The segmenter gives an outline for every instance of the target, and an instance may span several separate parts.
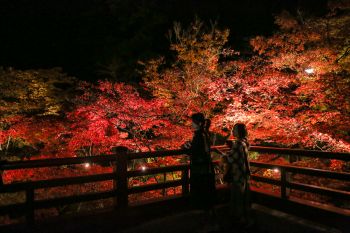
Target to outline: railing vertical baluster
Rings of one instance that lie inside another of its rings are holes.
[[[292,175],[292,173],[288,171],[288,168],[285,169],[286,175],[285,174],[286,178],[286,198],[289,198],[291,190],[290,185],[289,185],[291,181]]]
[[[189,172],[188,168],[186,168],[182,170],[182,177],[181,175],[182,183],[182,195],[184,196],[188,194],[189,192]]]
[[[117,175],[116,185],[117,195],[117,206],[120,208],[124,208],[128,206],[128,186],[127,167],[127,163],[128,159],[126,153],[122,151],[118,151],[118,153],[116,159],[116,164],[115,168]]]
[[[164,171],[163,176],[163,181],[165,184],[166,180],[166,174]],[[162,193],[163,196],[166,196],[166,190],[167,189],[163,188]]]
[[[281,176],[281,198],[285,199],[287,198],[286,189],[286,172],[285,168],[281,168],[281,174],[280,172]]]
[[[30,188],[26,189],[26,209],[27,207],[26,214],[26,220],[27,224],[34,224],[35,219],[34,212],[34,190],[33,188]]]
[[[114,200],[113,199],[114,203],[114,207],[117,208],[118,206],[118,199],[117,195],[118,191],[118,179],[117,175],[118,173],[117,164],[117,160],[116,160],[112,162],[111,163],[113,169],[113,173],[115,174],[113,181],[113,189],[116,194]]]

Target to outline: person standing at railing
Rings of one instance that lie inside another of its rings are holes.
[[[231,187],[230,208],[231,215],[235,218],[235,221],[242,223],[249,223],[250,219],[249,217],[250,209],[250,189],[249,185],[250,173],[250,168],[248,158],[248,154],[249,144],[247,139],[248,133],[245,125],[241,123],[236,123],[233,128],[233,135],[236,139],[231,142],[231,149],[226,155],[224,160],[227,164],[227,170],[225,176],[225,180],[230,183]]]
[[[207,121],[202,113],[196,113],[191,116],[192,120],[192,127],[194,131],[194,135],[192,141],[184,145],[184,147],[189,149],[190,159],[190,196],[191,202],[195,208],[199,208],[210,209],[213,207],[215,196],[215,177],[214,170],[212,164],[210,150],[210,139],[208,131],[210,121]]]

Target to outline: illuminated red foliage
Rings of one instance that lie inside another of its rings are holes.
[[[73,154],[80,150],[84,155],[107,153],[115,146],[126,146],[132,150],[140,151],[153,150],[159,148],[176,148],[188,138],[190,131],[173,124],[170,119],[167,118],[168,110],[165,106],[163,101],[153,98],[142,98],[138,92],[132,87],[126,84],[103,81],[96,85],[83,84],[82,89],[85,93],[78,99],[79,102],[74,110],[68,114],[68,119],[70,123],[70,129],[64,133],[66,137],[68,151]]]
[[[45,114],[29,114],[33,109],[38,110],[40,106],[31,107],[23,113],[18,108],[0,119],[0,155],[7,159],[10,155],[30,159],[97,155],[110,153],[113,146],[125,146],[134,151],[147,151],[178,148],[186,141],[191,139],[189,116],[194,112],[201,111],[212,120],[212,131],[224,137],[236,122],[243,122],[248,126],[249,138],[252,144],[259,144],[336,151],[350,152],[350,100],[349,63],[345,54],[341,52],[345,47],[342,24],[334,22],[335,18],[329,18],[334,28],[331,34],[324,33],[323,19],[315,19],[301,23],[285,12],[275,19],[281,30],[270,37],[257,36],[250,41],[253,54],[247,58],[232,50],[224,47],[229,34],[228,30],[217,30],[202,31],[202,25],[197,21],[187,30],[183,30],[177,26],[177,42],[170,45],[177,56],[172,64],[164,65],[164,58],[143,63],[145,67],[142,84],[134,85],[110,81],[100,81],[96,84],[80,83],[79,87],[81,95],[76,97],[69,108],[59,108],[60,101],[49,101],[45,106]],[[62,170],[58,169],[45,169],[8,172],[4,174],[5,183],[23,180],[35,180],[57,176],[67,176],[108,172],[111,168],[94,165],[88,170],[81,167]],[[162,158],[135,162],[135,169],[164,166],[178,163],[177,158]],[[159,182],[160,177],[156,176],[130,180],[131,185]],[[342,170],[344,166],[342,162],[331,160],[327,169]],[[86,186],[83,190],[105,189],[112,185],[104,183],[97,186]],[[48,92],[39,93],[39,99],[53,99],[45,96]],[[312,160],[298,165],[305,166],[313,164]],[[333,36],[336,44],[329,43],[329,36]],[[269,171],[264,175],[277,176],[273,172]],[[286,163],[285,159],[275,160],[281,164]],[[26,83],[32,79],[32,75],[27,75]],[[180,191],[168,189],[169,194]],[[169,179],[175,179],[178,174],[173,174]],[[28,104],[32,99],[26,100],[22,105]],[[53,194],[58,190],[51,190],[49,195]],[[39,85],[48,88],[38,80]],[[48,114],[53,108],[55,114]],[[65,109],[60,115],[58,109]],[[76,192],[73,187],[68,192]],[[157,192],[150,195],[161,195]],[[11,93],[7,93],[7,100]]]

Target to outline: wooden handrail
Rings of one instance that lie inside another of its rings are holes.
[[[250,150],[251,151],[262,153],[267,153],[272,154],[270,153],[289,155],[318,158],[327,159],[335,159],[345,161],[350,161],[350,153],[338,152],[332,152],[322,151],[312,150],[294,149],[284,148],[270,147],[256,146],[252,146],[251,145]]]
[[[330,196],[343,199],[350,200],[350,192],[333,189],[311,185],[298,183],[294,182],[290,182],[287,178],[287,172],[297,173],[302,174],[310,175],[319,177],[335,179],[342,180],[350,181],[350,173],[330,171],[318,169],[310,168],[306,168],[294,166],[286,165],[273,164],[258,162],[250,162],[251,167],[258,167],[262,168],[273,169],[278,168],[280,172],[280,180],[264,177],[259,176],[254,174],[251,176],[252,180],[271,184],[280,186],[281,197],[285,199],[288,198],[287,193],[287,188],[308,192]]]
[[[250,165],[256,167],[272,169],[274,168],[283,169],[288,172],[293,172],[293,173],[309,175],[327,178],[350,181],[350,173],[340,172],[311,168],[302,167],[287,165],[273,164],[261,162],[252,161],[251,160]]]
[[[0,165],[0,171],[34,168],[73,165],[88,163],[104,164],[108,163],[114,167],[114,171],[110,173],[83,176],[62,178],[57,178],[48,180],[30,181],[18,183],[0,185],[0,193],[15,192],[26,191],[26,203],[14,204],[0,207],[0,214],[5,214],[15,210],[22,211],[26,215],[28,223],[34,221],[34,210],[41,208],[46,208],[80,202],[103,199],[112,197],[116,198],[116,202],[119,207],[128,207],[128,195],[136,193],[172,187],[181,186],[183,195],[189,194],[189,164],[180,164],[171,166],[155,168],[148,168],[144,171],[138,170],[127,171],[127,167],[128,161],[138,159],[173,156],[185,156],[189,153],[187,149],[176,150],[106,155],[82,157],[35,160],[16,162],[8,162]],[[342,180],[350,180],[350,173],[333,171],[311,168],[300,167],[289,165],[284,165],[251,161],[250,163],[252,167],[256,167],[270,169],[278,168],[280,171],[280,179],[275,179],[259,176],[255,174],[251,175],[252,180],[268,183],[273,185],[280,186],[281,190],[280,194],[282,198],[288,198],[287,189],[293,189],[337,197],[349,200],[350,193],[343,191],[310,185],[291,182],[287,176],[290,173],[295,173]],[[42,200],[35,200],[35,189],[49,188],[74,184],[81,184],[91,182],[98,182],[112,180],[114,183],[113,189],[102,192],[86,194]],[[325,152],[295,149],[252,146],[250,151],[262,153],[272,154],[313,157],[331,159],[336,159],[344,161],[350,161],[350,153]],[[177,171],[182,173],[182,178],[178,180],[165,181],[161,183],[132,187],[128,187],[128,179],[133,177],[168,173]],[[223,152],[230,150],[225,146],[216,146],[211,149]]]
[[[172,181],[169,181],[161,183],[150,184],[139,186],[135,186],[128,189],[128,193],[131,194],[137,193],[150,191],[160,189],[173,187],[177,186],[181,186],[182,185],[182,181],[180,180],[176,180]]]
[[[177,150],[160,151],[146,152],[128,153],[127,156],[129,160],[136,159],[150,158],[157,157],[164,157],[181,155],[183,156],[188,154],[190,150],[186,149],[179,149]]]
[[[319,151],[315,150],[294,149],[286,148],[273,147],[255,146],[251,146],[249,150],[253,152],[265,153],[270,154],[278,154],[296,156],[311,157],[315,158],[330,159],[335,159],[345,161],[350,161],[350,153],[340,152]],[[213,146],[212,149],[214,151],[227,151],[230,149],[226,146],[224,145],[222,146]]]
[[[51,180],[28,181],[19,183],[5,184],[1,186],[0,193],[18,192],[24,190],[34,187],[36,188],[34,189],[49,188],[56,187],[66,185],[81,184],[86,183],[103,181],[110,180],[114,179],[116,175],[115,173],[106,173],[104,174],[90,175],[86,176],[82,176],[63,178],[49,179]]]
[[[41,159],[24,161],[20,161],[6,162],[0,165],[0,170],[4,171],[7,170],[24,169],[29,168],[52,167],[57,166],[74,165],[88,163],[93,163],[100,164],[108,162],[114,162],[118,156],[115,154],[111,154],[109,155],[100,155],[79,157],[67,158]],[[126,153],[127,160],[140,159],[158,157],[164,157],[182,155],[186,155],[189,151],[181,148],[180,150],[158,151],[148,152]]]
[[[64,158],[46,159],[42,159],[25,161],[21,161],[7,162],[0,165],[0,170],[10,170],[30,168],[48,167],[70,165],[80,164],[87,163],[101,163],[112,162],[116,160],[117,154],[112,154],[110,155],[87,156],[83,157]],[[319,158],[331,159],[335,159],[345,161],[350,161],[350,153],[338,152],[330,152],[310,150],[295,149],[283,148],[271,147],[255,146],[251,146],[250,151],[262,153],[277,154],[282,154],[296,156],[301,156]],[[188,154],[188,150],[184,149],[179,150],[161,151],[146,152],[130,153],[127,154],[127,160],[148,158],[157,157],[163,157],[180,155],[184,155]],[[229,149],[225,146],[216,146],[212,147],[212,151],[221,150],[226,151]]]
[[[138,170],[128,171],[127,174],[128,177],[133,177],[149,175],[159,174],[164,173],[177,171],[181,171],[185,169],[189,169],[189,165],[187,164],[180,164],[182,165],[169,166],[165,167],[153,168],[149,168],[146,170]]]
[[[6,162],[1,165],[0,164],[0,169],[4,171],[5,170],[11,170],[20,169],[33,168],[50,167],[61,166],[70,165],[74,165],[88,163],[102,163],[115,161],[116,157],[115,155],[101,155],[97,156],[91,156],[79,157],[65,158],[43,159],[32,160],[24,161],[20,161]]]
[[[295,189],[298,190],[305,191],[318,194],[332,196],[330,197],[337,198],[346,200],[350,200],[350,192],[328,188],[305,184],[294,182],[287,182],[286,186],[289,188]]]
[[[98,200],[115,197],[117,193],[117,190],[110,190],[108,191],[92,193],[82,194],[75,196],[62,197],[51,199],[40,200],[36,200],[34,203],[34,209],[48,208],[65,205],[72,204],[80,202],[84,202]]]

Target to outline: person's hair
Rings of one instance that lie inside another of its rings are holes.
[[[112,152],[118,154],[124,154],[129,152],[129,148],[124,146],[117,146],[112,148]]]
[[[232,131],[233,135],[236,136],[241,139],[247,138],[248,134],[247,129],[245,124],[241,123],[236,123],[233,128]],[[235,135],[235,131],[236,131],[238,135]]]
[[[193,122],[201,126],[202,127],[204,127],[205,119],[205,117],[203,113],[196,113],[192,114],[191,118]]]
[[[209,119],[205,119],[204,126],[205,131],[209,132],[209,131],[211,124],[211,120]]]

